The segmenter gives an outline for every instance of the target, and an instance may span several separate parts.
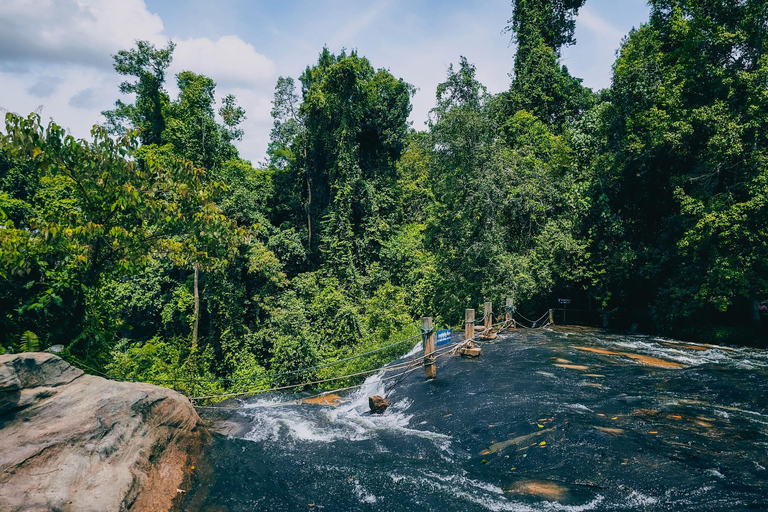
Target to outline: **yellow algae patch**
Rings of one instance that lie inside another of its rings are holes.
[[[607,355],[622,355],[622,353],[612,351],[605,349],[590,347],[578,346],[574,346],[575,349],[583,351],[597,353]]]
[[[519,445],[535,437],[551,431],[556,430],[556,427],[552,427],[546,429],[537,431],[530,434],[519,436],[505,441],[492,444],[488,449],[480,453],[483,454],[494,453],[499,451],[511,445]]]
[[[625,430],[620,428],[613,428],[597,426],[593,426],[593,428],[597,430],[611,435],[614,436],[614,437],[625,433]]]
[[[308,404],[312,404],[329,405],[335,407],[339,405],[342,400],[340,396],[335,394],[325,394],[320,396],[303,399],[301,403]]]
[[[588,366],[571,364],[554,364],[554,366],[562,368],[565,368],[577,370],[588,370]]]
[[[549,501],[562,501],[568,494],[568,488],[554,482],[537,480],[529,480],[517,482],[506,489],[507,493],[523,495],[531,495],[539,497]]]
[[[701,351],[709,350],[709,348],[705,346],[694,345],[690,344],[677,344],[666,342],[662,342],[662,344],[670,347],[677,348],[683,348]]]
[[[625,352],[617,352],[599,348],[592,347],[574,346],[573,349],[606,355],[615,355],[624,356],[640,362],[647,365],[652,366],[666,368],[681,368],[685,366],[680,363],[665,360],[655,357]]]
[[[674,362],[661,359],[654,357],[644,355],[629,353],[623,353],[622,355],[638,361],[644,364],[651,366],[667,368],[681,368],[685,366],[682,363]]]

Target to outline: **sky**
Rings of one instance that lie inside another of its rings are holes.
[[[118,85],[124,79],[113,70],[111,54],[132,47],[135,40],[147,40],[160,47],[173,39],[176,47],[166,86],[173,98],[178,92],[173,76],[186,69],[209,76],[217,82],[217,100],[232,92],[246,111],[245,136],[237,145],[241,155],[256,164],[263,162],[272,124],[270,113],[275,84],[278,76],[298,77],[306,67],[315,63],[324,45],[336,54],[343,49],[355,49],[377,68],[384,68],[417,87],[410,119],[415,129],[424,129],[429,111],[434,105],[436,85],[444,80],[449,65],[464,56],[477,67],[477,77],[493,94],[508,89],[515,49],[504,29],[511,14],[510,0],[326,0],[322,2],[307,0],[70,0],[0,0],[0,108],[25,115],[38,109],[46,122],[50,117],[77,137],[88,137],[91,125],[104,122],[100,112],[111,108],[120,96]],[[597,90],[609,86],[616,52],[627,32],[648,20],[649,10],[646,0],[587,0],[576,21],[576,44],[563,50],[562,63],[587,86]]]

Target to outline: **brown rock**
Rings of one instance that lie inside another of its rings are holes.
[[[200,418],[185,396],[171,390],[142,383],[121,383],[85,374],[54,355],[42,352],[0,356],[0,511],[36,510],[59,510],[63,512],[172,510],[183,496],[194,457],[207,433],[198,423]]]
[[[478,357],[482,354],[482,350],[480,347],[476,347],[468,348],[470,347],[465,347],[460,350],[460,355],[464,357]]]
[[[376,414],[380,414],[384,412],[391,405],[391,401],[378,395],[369,396],[369,406],[372,413]]]

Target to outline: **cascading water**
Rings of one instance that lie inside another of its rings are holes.
[[[231,435],[215,437],[196,473],[196,487],[184,500],[184,510],[236,511],[265,510],[460,510],[464,511],[603,510],[730,510],[768,507],[768,402],[765,391],[768,380],[768,352],[757,349],[702,346],[665,339],[615,334],[593,329],[524,330],[501,335],[497,342],[486,344],[480,359],[464,359],[452,356],[437,359],[437,381],[425,382],[421,370],[408,375],[394,388],[375,374],[337,406],[280,404],[284,397],[249,399],[241,409],[211,416],[212,422]],[[393,405],[381,416],[368,412],[368,395],[388,393]]]

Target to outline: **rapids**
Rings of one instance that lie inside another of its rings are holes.
[[[242,407],[233,411],[201,411],[223,435],[216,435],[194,473],[195,487],[184,499],[183,510],[212,512],[321,510],[334,511],[378,510],[397,511],[441,510],[478,511],[698,510],[724,511],[768,508],[768,350],[711,346],[583,328],[557,328],[544,330],[516,330],[484,345],[481,358],[441,357],[437,363],[437,380],[426,382],[420,370],[407,375],[396,387],[374,375],[361,388],[344,396],[340,406],[280,404],[296,397],[274,396],[217,404]],[[382,416],[368,413],[368,395],[387,395],[393,404]]]

